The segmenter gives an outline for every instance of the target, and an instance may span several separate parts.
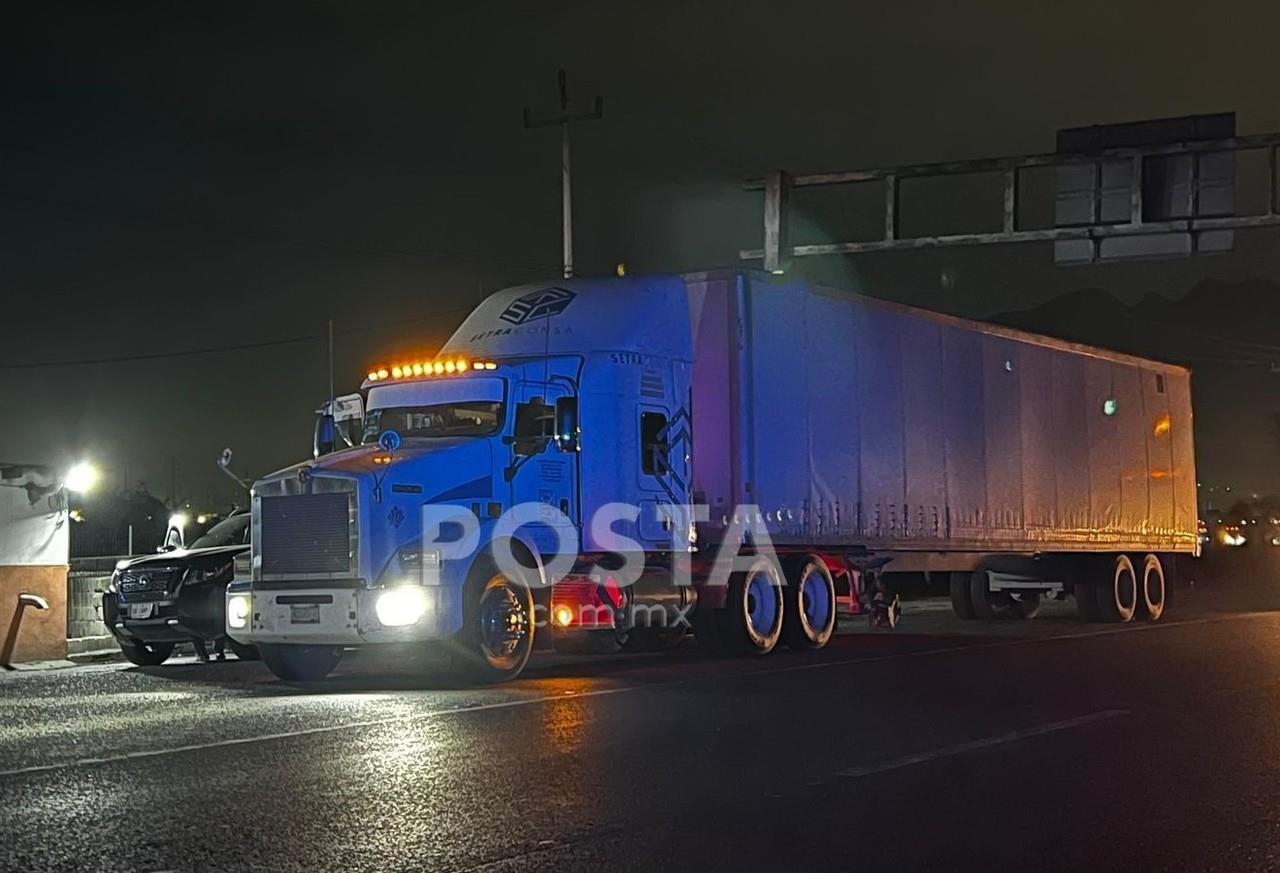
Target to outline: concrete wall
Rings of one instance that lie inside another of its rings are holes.
[[[68,518],[53,469],[41,466],[0,464],[0,540],[0,662],[8,663],[65,658],[67,649]],[[19,598],[22,594],[36,595],[47,601],[48,609],[20,608]]]
[[[67,587],[68,569],[66,564],[54,565],[0,566],[0,660],[9,651],[8,663],[65,658],[67,649],[66,630]],[[48,611],[29,607],[20,610],[18,600],[19,594],[35,594],[48,602]]]

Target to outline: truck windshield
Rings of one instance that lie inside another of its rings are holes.
[[[363,438],[365,444],[376,443],[380,434],[387,430],[396,430],[402,438],[457,436],[479,436],[492,434],[498,430],[503,420],[503,403],[499,401],[468,401],[419,406],[396,406],[373,409],[366,414]]]

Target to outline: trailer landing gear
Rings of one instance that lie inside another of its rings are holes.
[[[953,610],[957,617],[967,620],[1032,619],[1039,613],[1042,593],[1034,588],[1001,588],[993,590],[990,570],[979,570],[971,573],[953,572],[950,579],[950,593]],[[1031,580],[1019,580],[1027,583]]]

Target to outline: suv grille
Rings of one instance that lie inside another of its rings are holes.
[[[117,581],[117,590],[121,602],[143,602],[167,599],[181,576],[181,568],[140,569],[134,570],[126,570],[121,573]]]
[[[354,495],[337,491],[311,494],[262,495],[259,503],[261,578],[265,580],[305,577],[349,577],[354,575],[351,501]]]

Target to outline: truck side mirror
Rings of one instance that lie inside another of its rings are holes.
[[[555,405],[555,431],[558,444],[562,451],[575,452],[579,450],[579,436],[578,405],[576,396],[565,396],[557,398]]]
[[[336,429],[333,415],[326,413],[316,415],[313,445],[313,456],[317,458],[335,451]]]

